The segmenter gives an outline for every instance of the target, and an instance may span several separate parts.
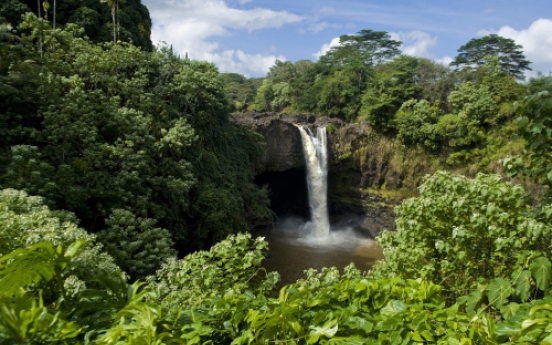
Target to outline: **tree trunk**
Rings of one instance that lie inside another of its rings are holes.
[[[56,28],[56,8],[57,0],[54,0],[53,5],[53,30],[57,29]]]
[[[116,36],[117,32],[116,27],[116,5],[115,0],[112,4],[111,8],[111,12],[113,27],[113,42],[115,46],[117,44],[117,40]]]
[[[117,40],[121,39],[120,38],[120,27],[119,10],[119,1],[117,0],[115,0],[116,2],[117,20]]]
[[[40,34],[39,41],[38,46],[39,44],[39,50],[40,56],[42,59],[43,55],[43,50],[42,43],[43,39],[42,37],[43,33],[42,28],[42,20],[41,22],[42,17],[40,0],[37,0],[37,8],[39,23],[40,27],[39,30]]]

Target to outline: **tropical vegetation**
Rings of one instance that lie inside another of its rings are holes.
[[[29,3],[12,0],[0,4],[0,190],[0,344],[505,344],[552,344],[552,197],[552,160],[549,152],[552,133],[552,78],[542,75],[523,84],[517,82],[529,65],[518,45],[494,35],[471,41],[460,49],[456,71],[435,62],[399,54],[400,43],[384,32],[369,30],[341,37],[341,44],[316,61],[276,62],[266,78],[252,80],[236,74],[221,75],[212,64],[179,57],[168,47],[154,48],[131,37],[142,21],[128,27],[124,18],[140,2],[120,1]],[[445,170],[424,178],[416,195],[397,207],[396,231],[385,231],[378,239],[387,258],[365,273],[353,266],[307,271],[303,279],[277,289],[279,274],[262,268],[269,243],[246,232],[255,220],[271,220],[267,191],[253,184],[253,164],[263,148],[259,136],[247,128],[231,124],[230,111],[262,111],[307,111],[355,122],[365,121],[382,140],[397,140],[404,150],[442,158],[441,165],[450,169],[478,160],[486,160],[475,169],[490,172],[492,163],[504,175],[474,173],[474,179]],[[62,10],[78,6],[73,20]],[[104,36],[92,37],[100,26]]]

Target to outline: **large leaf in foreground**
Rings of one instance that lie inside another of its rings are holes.
[[[16,250],[11,253],[0,258],[0,294],[10,294],[17,293],[22,288],[26,288],[41,281],[49,281],[57,276],[59,277],[62,271],[76,254],[84,242],[78,241],[74,243],[64,252],[61,245],[54,249],[50,242],[41,242],[34,245],[29,248],[21,248]]]
[[[511,286],[509,281],[502,278],[496,278],[491,281],[488,288],[487,295],[490,303],[494,306],[498,308],[507,302],[508,297],[511,295],[512,291]]]
[[[539,257],[532,262],[529,268],[536,282],[537,286],[540,290],[545,290],[549,287],[550,283],[551,275],[551,263],[547,258],[543,257]]]

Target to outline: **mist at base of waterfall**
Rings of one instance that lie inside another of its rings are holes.
[[[358,268],[363,271],[369,270],[377,260],[383,259],[383,252],[376,242],[353,230],[353,226],[347,226],[348,221],[337,222],[331,229],[328,235],[324,237],[317,237],[312,234],[311,224],[300,218],[290,217],[276,222],[273,227],[255,231],[253,235],[265,237],[269,244],[269,252],[263,266],[269,271],[279,271],[284,285],[306,277],[304,271],[311,268],[318,269],[325,267],[336,267],[341,270],[352,262]]]
[[[276,223],[274,228],[282,234],[284,239],[290,242],[291,245],[311,247],[312,248],[326,248],[330,247],[343,249],[357,247],[360,242],[370,244],[374,241],[354,230],[352,226],[348,226],[343,224],[338,224],[330,227],[329,233],[325,236],[320,237],[317,232],[313,227],[317,225],[309,221],[306,222],[300,218],[290,217]]]

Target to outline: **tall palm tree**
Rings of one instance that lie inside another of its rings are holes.
[[[99,0],[103,3],[107,3],[109,7],[110,5],[113,27],[113,44],[116,45],[117,39],[117,34],[116,15],[116,9],[118,6],[118,0]]]

